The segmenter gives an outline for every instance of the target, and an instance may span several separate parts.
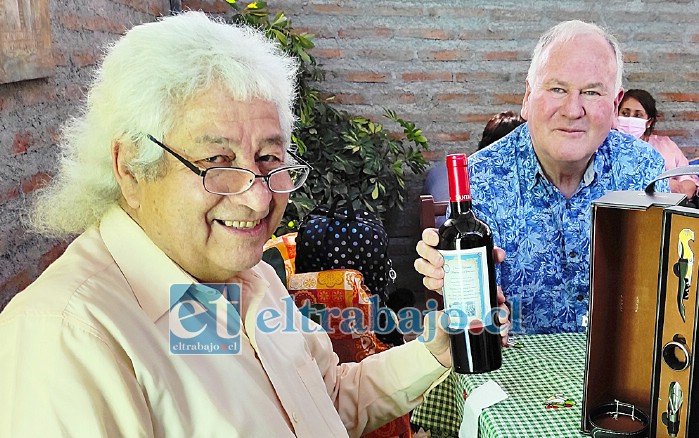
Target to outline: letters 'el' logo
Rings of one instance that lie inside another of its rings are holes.
[[[693,266],[694,260],[692,251],[689,242],[694,242],[694,232],[689,229],[684,229],[679,233],[678,248],[678,253],[679,259],[673,268],[674,274],[679,278],[677,296],[678,310],[683,321],[686,321],[685,306],[684,301],[688,299],[692,280]]]

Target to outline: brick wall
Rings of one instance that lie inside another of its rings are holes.
[[[625,88],[646,88],[656,97],[661,116],[657,131],[672,136],[690,157],[699,153],[699,2],[690,0],[661,1],[651,0],[618,1],[534,0],[528,2],[468,0],[268,0],[270,8],[285,11],[297,29],[316,34],[313,52],[328,76],[318,87],[337,96],[337,103],[343,109],[381,121],[382,107],[389,107],[424,130],[432,148],[425,156],[432,161],[442,160],[446,153],[474,151],[486,120],[497,111],[520,108],[529,56],[540,34],[561,20],[575,19],[593,21],[609,28],[619,39],[626,56]],[[53,51],[60,65],[54,78],[0,86],[0,108],[2,157],[8,165],[0,168],[0,202],[4,213],[0,221],[0,302],[27,284],[61,250],[62,244],[25,235],[16,220],[24,201],[36,185],[53,172],[51,153],[58,125],[67,115],[72,113],[96,57],[96,43],[113,39],[126,24],[150,20],[167,6],[155,1],[80,1],[52,6]],[[420,279],[411,271],[417,232],[417,201],[424,176],[415,176],[410,180],[407,211],[389,220],[392,257],[402,286],[417,287]],[[226,0],[183,0],[181,6],[221,14],[231,12]]]
[[[153,21],[155,16],[165,14],[169,8],[169,2],[161,0],[78,0],[67,2],[49,0],[51,28],[52,54],[56,66],[54,74],[50,77],[0,85],[0,162],[0,208],[2,212],[0,216],[0,308],[15,293],[25,287],[62,252],[66,244],[25,233],[19,219],[34,190],[55,172],[57,134],[61,124],[70,114],[75,114],[95,65],[101,54],[100,48],[106,43],[115,39],[126,29],[137,23]]]

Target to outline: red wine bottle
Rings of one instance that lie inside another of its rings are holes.
[[[467,166],[467,158],[465,154],[455,154],[446,156],[446,163],[449,185],[451,214],[439,230],[439,243],[438,248],[445,261],[444,268],[445,272],[443,294],[445,311],[449,316],[449,323],[447,331],[450,335],[451,349],[454,371],[461,374],[482,373],[492,371],[501,367],[502,360],[500,328],[496,313],[497,309],[497,289],[493,256],[493,242],[492,233],[488,225],[478,218],[472,211],[470,185]]]

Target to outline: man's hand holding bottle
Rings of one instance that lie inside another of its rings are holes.
[[[417,272],[423,275],[423,283],[426,288],[437,292],[441,294],[444,283],[444,260],[442,256],[436,248],[439,243],[439,236],[437,230],[433,228],[423,229],[422,238],[418,243],[416,247],[417,252],[420,257],[415,261],[414,266]],[[507,316],[501,321],[502,345],[507,347],[508,333],[510,325],[509,319],[510,315],[510,309],[506,304],[506,300],[503,292],[500,286],[497,287],[497,298],[500,311],[499,314]],[[506,255],[505,251],[501,248],[495,247],[493,251],[493,258],[496,263],[500,263],[505,260]]]

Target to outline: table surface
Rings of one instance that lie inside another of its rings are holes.
[[[518,336],[514,340],[522,346],[503,349],[503,364],[500,369],[490,373],[462,376],[467,394],[490,379],[498,383],[507,394],[508,398],[484,410],[480,416],[479,438],[574,438],[587,437],[581,432],[582,400],[586,351],[585,342],[585,333],[561,333],[561,334]],[[563,394],[575,402],[573,407],[546,408],[546,400],[556,394]]]

